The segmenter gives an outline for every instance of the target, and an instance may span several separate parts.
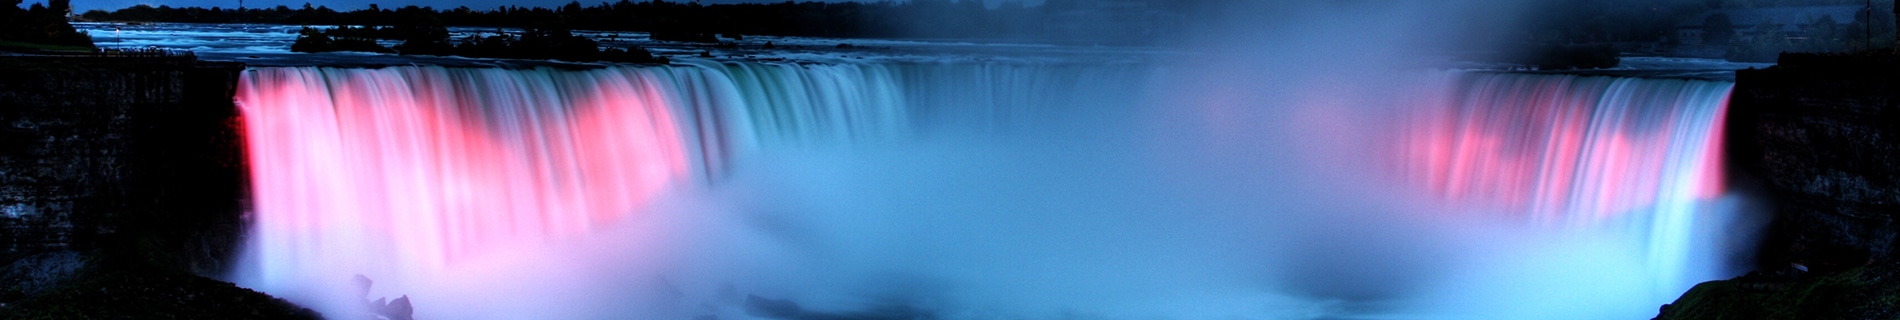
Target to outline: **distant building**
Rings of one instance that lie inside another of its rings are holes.
[[[1164,10],[1162,6],[1153,3],[1161,0],[1100,0],[1085,2],[1075,2],[1057,6],[1060,11],[1052,12],[1045,31],[1051,34],[1067,38],[1072,41],[1102,43],[1114,43],[1137,39],[1153,38],[1168,30],[1177,29],[1183,18],[1181,14]]]
[[[1840,5],[1838,6],[1803,6],[1713,10],[1694,16],[1679,23],[1676,29],[1677,44],[1681,46],[1707,46],[1706,39],[1713,39],[1709,33],[1726,31],[1732,33],[1729,38],[1733,41],[1752,41],[1756,36],[1771,30],[1755,30],[1766,21],[1775,25],[1792,41],[1807,40],[1806,32],[1812,27],[1812,23],[1819,21],[1824,17],[1831,19],[1839,26],[1850,24],[1864,14],[1866,7],[1854,5]],[[1729,24],[1728,29],[1718,25],[1712,26],[1707,24],[1720,20],[1721,17],[1726,17]]]

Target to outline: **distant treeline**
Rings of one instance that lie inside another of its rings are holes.
[[[1719,48],[1714,54],[1732,61],[1773,62],[1781,52],[1852,52],[1893,47],[1895,40],[1893,1],[1872,1],[1871,12],[1864,11],[1851,17],[1813,16],[1804,21],[1784,22],[1797,24],[1793,31],[1784,31],[1784,26],[1761,20],[1740,21],[1723,14],[1704,15],[1715,10],[1804,6],[1867,6],[1870,2],[1863,0],[1557,0],[1539,4],[1519,36],[1544,48],[1589,48],[1599,45],[1609,45],[1626,50],[1653,50],[1667,52],[1688,45],[1703,48]],[[1544,52],[1563,52],[1543,57],[1571,60],[1602,55],[1564,49]],[[1684,25],[1700,28],[1701,38],[1683,39],[1679,32]],[[1645,43],[1655,46],[1643,47]]]
[[[929,0],[827,3],[822,2],[702,5],[690,2],[621,0],[589,6],[576,1],[557,8],[502,7],[483,9],[460,7],[443,9],[411,6],[393,9],[370,4],[368,8],[345,11],[319,6],[229,9],[138,5],[114,11],[92,10],[81,16],[92,21],[127,21],[225,23],[240,22],[303,25],[345,25],[396,26],[425,22],[453,26],[471,26],[636,31],[674,34],[684,38],[710,38],[704,35],[723,34],[835,37],[994,38],[1038,37],[1047,16],[1058,11],[1076,9],[1082,2],[1074,0],[1051,0],[1041,6],[1026,6],[1014,0],[989,9],[977,0]]]
[[[1645,42],[1676,42],[1682,39],[1675,39],[1678,25],[1711,10],[1724,9],[1796,6],[1845,5],[1865,6],[1866,0],[1558,0],[1542,3],[1531,16],[1524,37],[1541,42],[1566,43]],[[1873,23],[1879,27],[1883,21],[1889,27],[1885,30],[1875,30],[1874,38],[1892,38],[1892,1],[1872,1],[1876,5]],[[1864,31],[1841,30],[1840,36],[1858,38],[1867,36]],[[1864,21],[1839,21],[1853,26],[1847,29],[1866,30]],[[1734,21],[1736,25],[1751,26],[1760,21]]]
[[[401,54],[406,55],[450,55],[477,58],[552,59],[586,62],[600,61],[644,63],[669,63],[666,57],[657,57],[641,47],[601,49],[596,41],[576,35],[565,29],[526,29],[518,36],[504,33],[484,37],[474,36],[466,37],[457,42],[451,40],[446,29],[436,26],[432,27],[342,27],[326,29],[303,28],[290,50],[294,52],[317,52],[352,51]],[[384,47],[376,39],[403,40],[395,47]]]

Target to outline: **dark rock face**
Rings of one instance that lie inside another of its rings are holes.
[[[1775,215],[1758,254],[1758,271],[1738,278],[1701,283],[1661,310],[1658,319],[1891,319],[1900,313],[1900,251],[1896,251],[1896,218],[1900,218],[1900,55],[1822,55],[1782,54],[1779,65],[1767,69],[1739,71],[1730,106],[1726,141],[1730,160],[1741,177],[1761,182]]]
[[[1765,266],[1805,261],[1817,264],[1842,264],[1846,267],[1867,264],[1868,260],[1888,260],[1895,252],[1896,218],[1900,216],[1900,72],[1900,64],[1887,61],[1856,63],[1806,56],[1783,58],[1783,64],[1769,69],[1740,71],[1731,101],[1727,143],[1732,164],[1762,182],[1775,203],[1776,221],[1772,224],[1760,254]]]
[[[76,277],[87,269],[87,258],[77,253],[68,251],[43,253],[18,259],[0,269],[0,278],[8,281],[12,284],[4,288],[4,292],[0,292],[0,296],[24,297],[41,295],[58,288],[58,286]]]
[[[187,57],[125,58],[9,57],[0,59],[0,127],[0,249],[0,264],[51,252],[87,252],[112,251],[158,265],[209,275],[222,272],[241,235],[240,202],[246,189],[239,117],[231,99],[241,65],[201,63]]]

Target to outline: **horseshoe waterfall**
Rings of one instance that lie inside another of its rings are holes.
[[[1712,234],[1737,207],[1724,185],[1720,143],[1729,82],[1444,71],[1406,78],[1416,85],[1368,102],[1320,103],[1326,99],[1228,99],[1222,90],[1175,89],[1176,70],[1147,64],[962,61],[830,63],[709,62],[571,70],[427,67],[341,68],[257,68],[244,72],[236,99],[245,119],[252,181],[249,245],[235,282],[344,318],[375,298],[408,296],[420,318],[1106,318],[1317,318],[1367,316],[1530,317],[1647,317],[1695,282],[1729,276],[1727,240]],[[351,289],[354,274],[375,280],[367,295]]]

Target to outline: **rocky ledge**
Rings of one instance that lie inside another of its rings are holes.
[[[30,298],[0,306],[0,318],[9,319],[144,319],[161,318],[184,319],[321,319],[318,313],[277,298],[225,282],[159,267],[144,265],[119,265],[104,263],[71,274],[69,279]]]

